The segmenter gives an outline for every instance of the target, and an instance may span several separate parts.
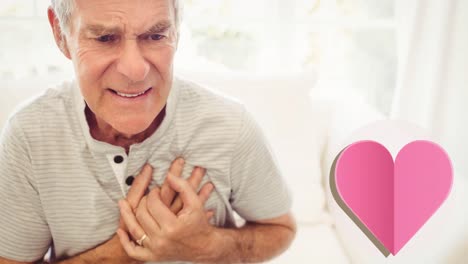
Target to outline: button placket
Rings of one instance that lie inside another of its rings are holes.
[[[117,154],[113,153],[115,154],[107,154],[107,157],[109,162],[111,166],[117,181],[120,187],[121,191],[124,196],[126,195],[126,189],[125,182],[124,182],[126,178],[125,173],[127,168],[128,158],[126,155],[121,154]]]
[[[126,186],[125,187],[127,191],[131,186],[138,176],[147,161],[149,157],[149,153],[146,149],[142,149],[138,146],[131,146],[129,153],[127,157],[127,168],[125,178],[125,182]]]

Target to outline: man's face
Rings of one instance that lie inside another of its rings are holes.
[[[172,82],[174,53],[176,48],[177,38],[172,0],[75,0],[76,7],[71,19],[70,35],[67,39],[67,44],[77,77],[84,99],[98,121],[104,122],[119,132],[129,136],[137,134],[146,130],[163,108],[166,102]]]

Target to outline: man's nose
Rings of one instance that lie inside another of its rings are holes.
[[[150,66],[142,54],[137,40],[126,40],[120,56],[117,63],[117,71],[125,76],[133,82],[136,82],[144,80],[149,72]]]

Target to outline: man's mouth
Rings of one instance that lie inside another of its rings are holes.
[[[120,92],[112,89],[108,89],[111,91],[115,94],[121,97],[128,98],[136,98],[142,96],[146,94],[153,89],[152,88],[152,87],[149,88],[141,92],[137,93],[128,93]]]

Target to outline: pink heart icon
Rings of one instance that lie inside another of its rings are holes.
[[[388,252],[381,251],[387,256],[389,252],[396,255],[403,247],[438,209],[447,197],[451,188],[453,179],[451,162],[446,152],[439,146],[433,142],[420,140],[412,142],[404,146],[397,155],[394,164],[390,152],[382,145],[373,141],[360,141],[350,145],[342,151],[335,161],[334,167],[330,181],[332,189],[340,196],[334,194],[335,198],[340,205],[344,205],[347,209],[342,207],[351,217],[366,234],[371,233],[385,248]]]

